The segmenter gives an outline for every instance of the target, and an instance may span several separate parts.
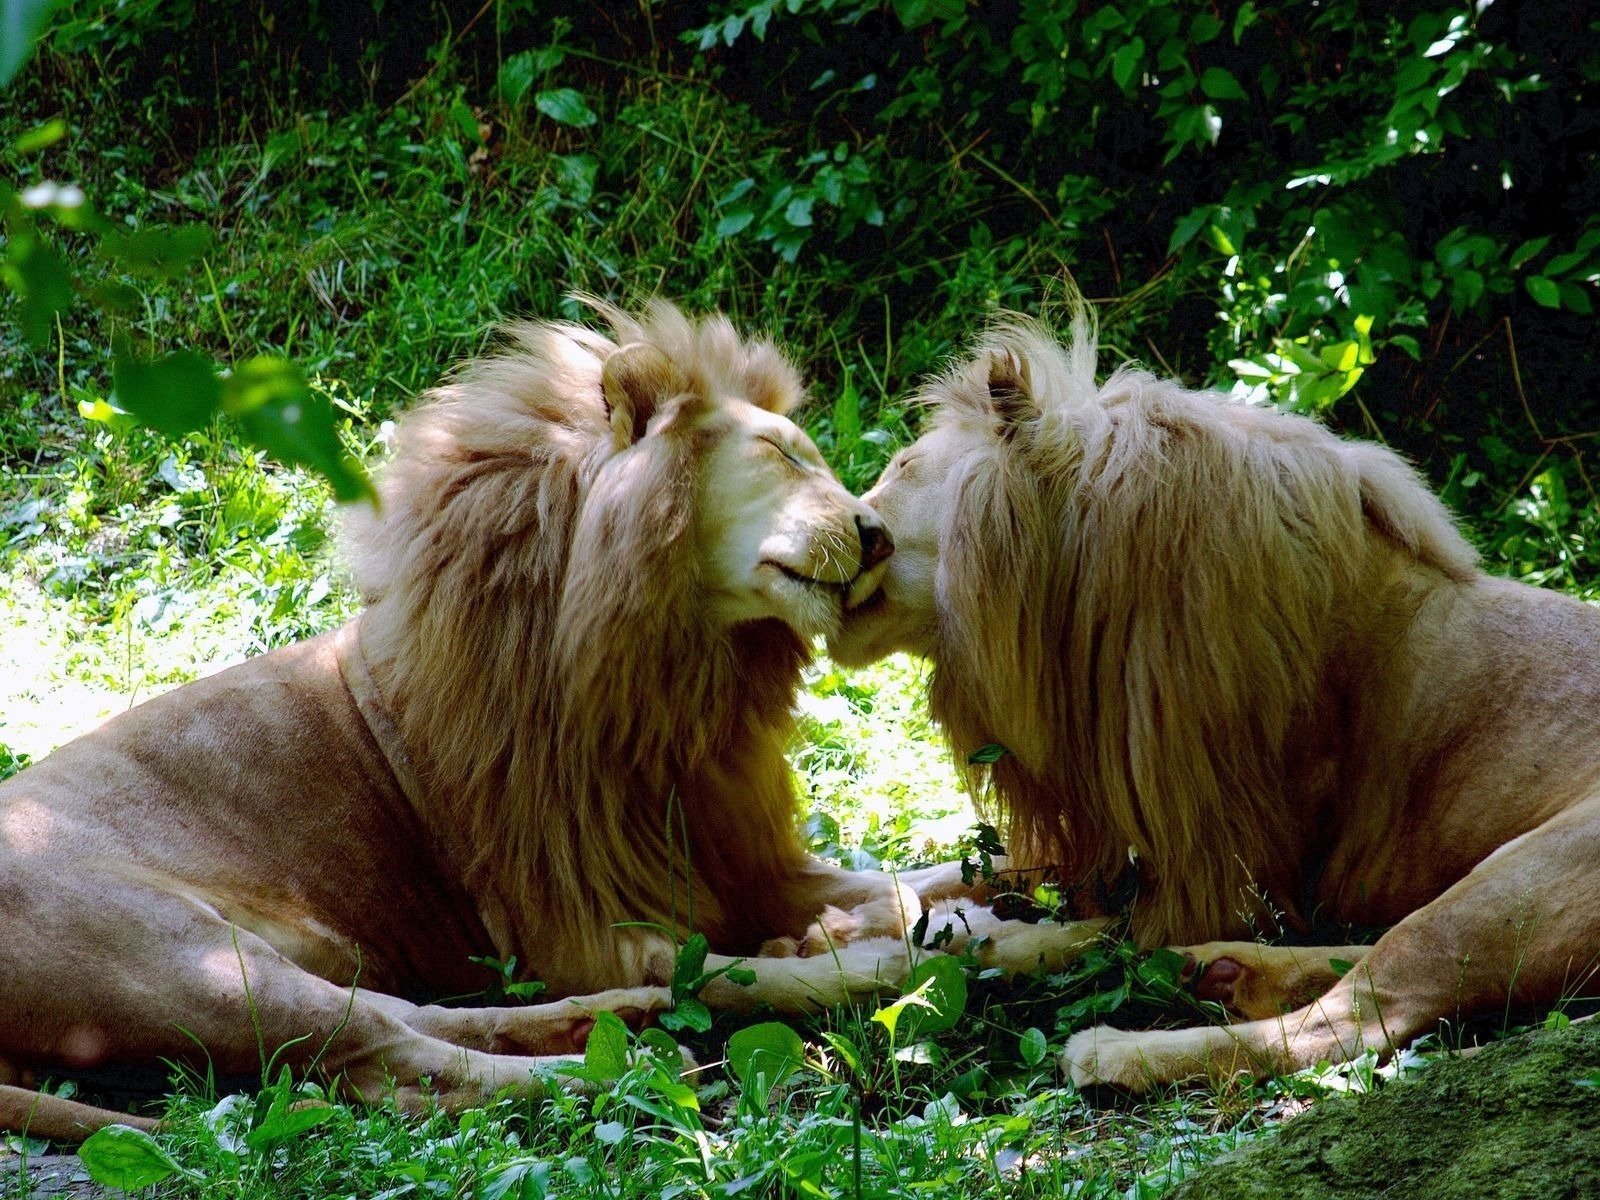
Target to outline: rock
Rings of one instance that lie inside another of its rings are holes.
[[[1418,1074],[1367,1095],[1327,1099],[1277,1132],[1245,1146],[1194,1173],[1168,1195],[1168,1200],[1357,1200],[1380,1197],[1437,1200],[1554,1200],[1600,1196],[1600,1085],[1600,1021],[1588,1021],[1560,1031],[1535,1032],[1496,1043],[1471,1056],[1438,1060]]]

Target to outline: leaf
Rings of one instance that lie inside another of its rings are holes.
[[[737,210],[724,215],[720,218],[715,228],[715,235],[720,238],[727,238],[735,235],[747,228],[753,222],[755,215],[752,210]]]
[[[1329,964],[1330,968],[1337,976],[1341,978],[1354,968],[1354,963],[1350,961],[1337,958],[1329,958]]]
[[[1541,306],[1554,309],[1561,307],[1560,288],[1556,282],[1544,276],[1536,275],[1527,277],[1524,283],[1530,296]]]
[[[210,421],[221,403],[222,391],[214,365],[204,356],[192,351],[180,351],[155,360],[140,360],[123,351],[114,359],[112,404],[137,417],[142,424],[170,436],[180,436],[201,428]]]
[[[538,92],[535,98],[535,106],[540,113],[561,124],[578,127],[586,127],[594,124],[598,119],[595,113],[591,110],[582,94],[572,88],[561,88]]]
[[[786,207],[784,215],[786,220],[790,226],[798,228],[810,227],[813,223],[812,211],[814,202],[814,198],[810,196],[798,196],[790,201]]]
[[[345,451],[335,427],[332,406],[325,397],[309,388],[296,365],[280,358],[259,357],[238,365],[223,386],[221,405],[237,418],[250,440],[284,464],[307,467],[326,478],[338,500],[349,501],[370,498],[374,493],[365,472]]]
[[[511,56],[502,63],[498,72],[496,87],[503,102],[514,107],[523,97],[536,81],[538,73],[533,52],[526,51]]]
[[[616,1014],[608,1011],[597,1012],[585,1049],[584,1064],[587,1077],[597,1080],[617,1079],[628,1070],[628,1035],[626,1027]]]
[[[679,998],[672,1011],[660,1014],[659,1020],[662,1027],[672,1031],[688,1030],[692,1032],[704,1032],[710,1029],[712,1020],[708,1007],[700,1000],[690,997]]]
[[[992,764],[997,762],[1009,752],[1006,747],[993,743],[982,746],[967,756],[968,765]]]
[[[728,1061],[734,1073],[744,1087],[757,1093],[757,1102],[763,1104],[771,1089],[787,1081],[804,1061],[803,1043],[795,1030],[780,1022],[767,1022],[738,1030],[729,1040],[727,1048]]]
[[[1043,1032],[1035,1027],[1029,1027],[1019,1038],[1019,1053],[1023,1062],[1030,1067],[1038,1066],[1044,1059],[1047,1052],[1047,1039]]]
[[[14,155],[21,156],[31,154],[47,148],[59,141],[67,134],[68,128],[65,121],[57,117],[21,135],[12,143],[11,150]]]
[[[124,1125],[113,1124],[102,1128],[88,1138],[79,1148],[78,1155],[97,1184],[133,1192],[153,1185],[176,1175],[192,1176],[146,1132]]]
[[[331,1105],[310,1101],[300,1108],[275,1102],[267,1118],[246,1136],[245,1142],[250,1149],[260,1151],[297,1136],[324,1123],[335,1115],[337,1110]]]
[[[5,262],[12,270],[12,279],[20,285],[19,323],[25,336],[32,345],[42,347],[49,343],[57,313],[64,311],[71,305],[74,295],[70,274],[63,257],[32,232],[12,238]]]
[[[102,248],[119,265],[134,275],[147,277],[171,277],[179,273],[191,262],[205,253],[212,245],[212,232],[209,227],[198,223],[179,226],[155,226],[125,234],[117,232],[108,233],[102,240]]]
[[[708,939],[701,933],[695,933],[688,938],[679,949],[675,959],[672,986],[674,996],[690,994],[695,990],[694,986],[703,974],[709,949]]]
[[[0,89],[8,84],[31,55],[35,45],[60,0],[0,0]]]
[[[1563,307],[1583,315],[1593,315],[1593,305],[1584,287],[1580,284],[1570,281],[1563,281],[1559,286]]]
[[[1120,89],[1126,92],[1141,72],[1144,60],[1145,44],[1141,38],[1135,37],[1121,46],[1112,56],[1112,78]]]
[[[1225,68],[1213,66],[1205,70],[1200,79],[1201,91],[1209,98],[1217,100],[1247,100],[1247,95],[1235,76]]]
[[[968,996],[966,975],[958,958],[943,955],[925,960],[912,969],[907,985],[914,988],[927,984],[927,989],[923,994],[932,1008],[920,1008],[908,1016],[907,1040],[918,1034],[943,1032],[956,1027],[965,1012]]]
[[[1514,270],[1519,268],[1527,262],[1541,253],[1551,240],[1550,236],[1545,236],[1528,240],[1521,244],[1511,255],[1509,261],[1510,268]]]

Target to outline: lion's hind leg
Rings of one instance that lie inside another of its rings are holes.
[[[347,1092],[371,1102],[391,1096],[404,1108],[424,1108],[433,1094],[446,1109],[484,1102],[505,1087],[540,1096],[550,1085],[547,1076],[569,1059],[484,1053],[423,1034],[366,1000],[354,989],[332,983],[296,966],[260,937],[226,922],[208,904],[147,886],[103,892],[92,907],[62,882],[39,893],[41,922],[60,945],[100,947],[92,965],[80,956],[32,952],[22,940],[0,946],[0,1053],[15,1061],[85,1067],[105,1062],[144,1063],[191,1058],[199,1045],[219,1073],[246,1074],[260,1070],[265,1058],[336,1079]],[[25,953],[26,970],[9,969],[8,954]]]
[[[1496,851],[1443,894],[1396,925],[1323,995],[1293,1012],[1228,1026],[1142,1032],[1096,1027],[1072,1036],[1063,1053],[1064,1064],[1077,1084],[1108,1083],[1132,1089],[1194,1077],[1290,1073],[1324,1062],[1349,1062],[1371,1049],[1384,1059],[1445,1019],[1501,1011],[1507,1004],[1540,1005],[1595,989],[1600,955],[1600,829],[1600,798],[1565,811]]]

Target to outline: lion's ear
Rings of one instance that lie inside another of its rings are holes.
[[[1026,362],[1011,350],[996,348],[988,352],[988,378],[987,383],[990,405],[1008,435],[1024,421],[1038,415],[1039,410],[1032,393],[1032,387]]]
[[[602,388],[609,420],[619,447],[630,445],[643,437],[650,420],[663,402],[689,389],[687,377],[660,349],[647,343],[638,342],[621,347],[606,360],[602,369]]]

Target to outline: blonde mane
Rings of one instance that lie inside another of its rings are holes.
[[[1010,820],[1012,854],[1026,861],[1057,864],[1064,881],[1116,878],[1132,857],[1157,888],[1144,889],[1134,910],[1134,934],[1148,946],[1240,932],[1270,904],[1294,911],[1294,882],[1274,871],[1307,836],[1284,785],[1292,731],[1305,729],[1340,634],[1342,609],[1382,553],[1397,551],[1453,579],[1475,575],[1475,557],[1440,503],[1397,456],[1383,448],[1343,441],[1314,422],[1175,384],[1126,366],[1096,387],[1094,330],[1080,314],[1065,346],[1042,326],[1015,319],[995,328],[976,358],[930,386],[934,424],[958,429],[963,450],[940,543],[940,654],[929,697],[959,756],[996,742],[1011,752],[981,774]]]
[[[715,405],[732,394],[781,413],[801,394],[798,378],[772,345],[743,341],[721,316],[694,322],[660,302],[636,319],[597,302],[615,337],[564,324],[514,324],[502,353],[468,367],[400,421],[394,457],[382,475],[380,512],[355,522],[347,536],[365,599],[361,638],[402,738],[417,765],[431,820],[473,851],[464,869],[469,890],[501,896],[515,943],[548,947],[550,972],[569,962],[615,966],[617,921],[654,921],[681,932],[692,923],[738,945],[764,928],[762,879],[795,868],[791,778],[782,754],[807,645],[778,621],[715,631],[704,618],[695,540],[697,434],[667,411],[637,445],[619,431],[602,393],[602,366],[621,346],[644,342],[664,352],[690,382],[686,403]]]

